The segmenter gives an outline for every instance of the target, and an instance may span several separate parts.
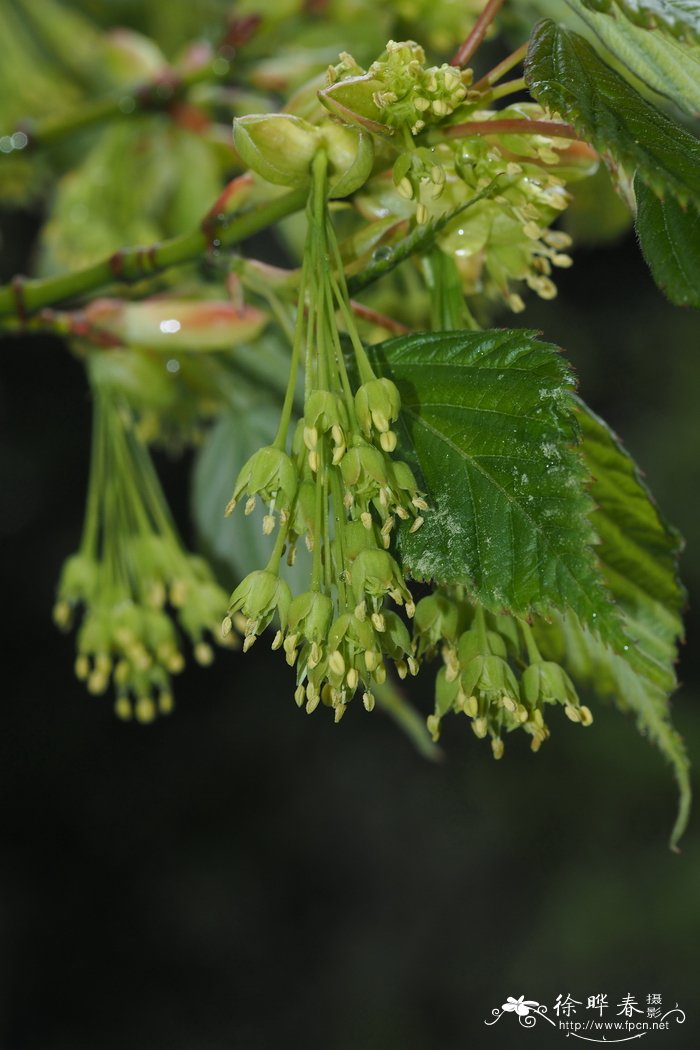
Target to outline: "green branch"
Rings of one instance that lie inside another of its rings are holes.
[[[196,230],[155,244],[122,249],[101,262],[74,272],[41,279],[14,278],[9,284],[0,287],[0,324],[3,318],[17,318],[21,321],[38,310],[112,285],[129,284],[176,266],[194,261],[214,247],[230,247],[304,207],[307,196],[307,189],[297,189],[262,205],[228,216],[221,216],[212,211]]]
[[[487,186],[465,202],[427,223],[415,226],[409,234],[395,245],[380,247],[375,253],[374,261],[368,266],[348,279],[347,283],[349,294],[353,296],[373,283],[379,278],[389,272],[416,252],[425,253],[432,248],[436,236],[458,216],[480,201],[490,196],[503,186],[497,181],[503,176],[499,173]]]
[[[107,121],[128,116],[138,112],[153,112],[164,111],[196,85],[200,83],[220,80],[226,78],[230,71],[230,62],[222,56],[217,56],[204,65],[183,74],[167,69],[148,81],[126,90],[118,90],[101,99],[90,102],[67,114],[38,121],[24,120],[19,123],[16,130],[27,137],[21,148],[31,148],[50,145],[74,133]]]

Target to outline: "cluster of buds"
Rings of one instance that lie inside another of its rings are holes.
[[[441,593],[422,600],[417,606],[413,645],[417,654],[429,655],[441,648],[443,666],[437,674],[434,713],[428,717],[427,726],[435,741],[439,738],[441,719],[450,711],[462,713],[470,717],[473,733],[480,738],[490,737],[494,757],[498,759],[504,754],[503,735],[521,727],[531,736],[531,748],[535,753],[550,734],[544,715],[545,705],[560,704],[571,721],[587,726],[594,720],[588,707],[581,704],[570,678],[558,664],[542,660],[527,623],[518,624],[511,618],[487,616],[479,606],[472,610],[473,623],[456,638],[461,619],[466,613],[459,604]],[[525,665],[519,678],[516,671]]]
[[[374,708],[376,688],[384,683],[390,663],[401,677],[418,671],[407,624],[391,603],[410,620],[416,608],[400,567],[390,551],[393,531],[401,521],[414,532],[422,523],[427,504],[408,465],[395,456],[401,397],[395,383],[374,374],[353,322],[342,275],[329,274],[327,260],[339,257],[325,197],[313,184],[309,204],[310,226],[304,266],[308,282],[300,291],[295,342],[297,361],[303,352],[308,365],[304,410],[292,437],[290,452],[285,451],[292,408],[284,411],[276,444],[258,451],[239,473],[228,511],[245,495],[247,513],[252,512],[258,495],[267,503],[262,532],[270,534],[279,526],[268,566],[247,576],[233,592],[223,630],[236,626],[245,634],[244,650],[270,625],[277,627],[271,647],[282,650],[296,674],[295,702],[311,713],[321,704],[332,708],[338,721],[352,698],[360,690],[366,710]],[[301,536],[313,557],[308,589],[294,596],[279,570],[283,552],[291,563]],[[336,309],[343,313],[356,358],[351,375],[345,365],[336,320]],[[329,159],[322,157],[314,174],[325,185]],[[290,406],[298,375],[292,366],[285,405]]]
[[[75,672],[94,696],[104,694],[112,685],[115,695],[115,713],[121,718],[149,722],[173,709],[171,677],[184,669],[183,640],[187,639],[197,663],[208,666],[214,658],[213,641],[229,646],[237,645],[237,634],[222,638],[219,625],[228,600],[204,559],[187,553],[174,529],[147,452],[123,406],[101,386],[95,403],[97,438],[89,482],[88,509],[80,551],[66,561],[59,584],[53,619],[62,630],[70,630],[79,619]]]
[[[370,181],[355,201],[362,216],[383,231],[387,213],[424,223],[457,213],[436,236],[437,246],[454,260],[465,296],[482,294],[503,300],[516,313],[525,307],[521,296],[513,286],[523,282],[541,298],[550,299],[557,294],[552,276],[553,268],[570,268],[573,259],[566,252],[572,241],[565,232],[549,228],[570,203],[566,183],[582,172],[573,164],[568,164],[563,152],[569,143],[564,139],[519,135],[509,136],[508,150],[485,134],[441,143],[399,155],[391,177],[382,176]],[[490,186],[494,189],[462,211],[458,210]],[[479,113],[484,120],[500,118],[500,112]]]
[[[414,137],[430,125],[441,121],[452,114],[463,102],[472,79],[471,69],[464,72],[450,65],[426,67],[426,57],[422,47],[413,41],[389,40],[384,52],[365,72],[350,54],[343,53],[338,64],[328,69],[328,87],[321,94],[324,104],[342,116],[349,107],[359,116],[390,129],[408,128]]]

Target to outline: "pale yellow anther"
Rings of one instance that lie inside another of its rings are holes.
[[[376,630],[380,633],[385,632],[386,628],[385,618],[382,614],[378,612],[374,612],[371,617],[371,621]]]
[[[348,491],[346,491],[343,497],[343,504],[346,510],[350,510],[354,503],[354,497],[352,493]]]
[[[375,699],[373,694],[366,690],[363,694],[363,705],[366,711],[370,712],[374,709],[375,705]]]
[[[336,650],[328,656],[328,667],[330,672],[339,677],[342,677],[345,673],[346,668],[345,661],[340,651]]]
[[[543,734],[538,733],[533,736],[531,741],[530,748],[533,753],[538,752],[545,738]]]
[[[303,437],[306,447],[311,451],[317,448],[318,442],[318,430],[314,427],[304,427],[303,432]]]
[[[413,600],[409,598],[405,603],[405,608],[406,614],[410,620],[415,614],[416,608],[415,604]]]
[[[94,695],[101,695],[106,689],[108,684],[108,680],[107,676],[95,670],[90,673],[87,679],[87,688],[90,693]]]
[[[446,174],[444,169],[439,165],[435,165],[431,168],[430,177],[433,183],[437,185],[441,185],[445,183],[446,179]]]
[[[347,448],[343,445],[339,445],[334,448],[332,455],[332,466],[338,466],[342,460],[344,456]]]
[[[294,694],[294,698],[297,706],[300,707],[303,705],[305,698],[305,688],[303,684],[297,687]]]
[[[399,182],[397,188],[399,195],[408,200],[412,200],[414,193],[413,186],[408,178],[404,176]]]
[[[413,135],[417,135],[425,126],[425,121],[419,118],[414,124],[411,129]]]
[[[488,730],[487,720],[482,717],[478,717],[473,720],[471,724],[473,732],[477,737],[482,739],[486,737]]]
[[[310,469],[314,474],[319,470],[320,464],[320,454],[316,451],[311,451],[308,455],[308,461]]]
[[[320,701],[320,693],[316,692],[307,700],[306,707],[306,714],[312,714],[316,709],[319,705]],[[308,695],[308,689],[307,692]]]
[[[501,703],[504,708],[511,713],[515,713],[517,706],[516,701],[512,698],[504,695],[501,699]]]
[[[396,515],[402,520],[407,520],[410,516],[409,512],[403,507],[398,504],[395,509]]]
[[[90,665],[88,657],[84,654],[80,654],[76,659],[74,669],[76,677],[80,680],[86,680],[90,672]]]
[[[214,652],[212,647],[205,642],[199,642],[194,649],[194,655],[197,662],[203,666],[208,666],[214,661]]]
[[[434,743],[438,741],[440,734],[440,720],[438,716],[433,713],[426,718],[426,726]]]
[[[156,716],[156,707],[152,698],[144,696],[138,699],[135,706],[135,716],[138,721],[145,724],[153,721]]]
[[[247,630],[251,622],[242,612],[236,612],[233,617],[233,623],[236,629],[241,633],[245,633]]]
[[[364,659],[366,670],[370,673],[374,673],[381,663],[381,653],[371,650],[367,650],[364,654]]]
[[[410,533],[415,533],[423,525],[424,519],[422,516],[418,515],[413,522],[409,530]]]
[[[434,114],[438,116],[447,116],[451,111],[451,107],[445,100],[437,99],[432,102],[431,108]]]
[[[514,313],[519,313],[525,310],[525,303],[521,296],[516,293],[512,293],[508,295],[506,300],[507,304]]]
[[[356,668],[352,667],[348,671],[346,677],[346,682],[349,690],[353,692],[357,689],[359,682],[359,673]]]
[[[244,653],[248,651],[255,643],[256,639],[256,635],[252,634],[248,634],[244,639],[242,648]]]
[[[553,281],[547,277],[543,276],[533,280],[534,289],[540,297],[545,300],[553,300],[557,295],[557,288]]]
[[[408,673],[408,666],[405,660],[396,660],[395,663],[395,667],[398,675],[401,680],[403,680],[407,677]]]
[[[471,695],[465,699],[464,706],[464,713],[474,719],[478,714],[478,702],[475,696]]]
[[[321,659],[322,654],[318,643],[314,641],[311,646],[308,661],[309,668],[312,669],[317,666]]]
[[[586,705],[582,705],[579,709],[580,721],[583,726],[590,726],[593,721],[593,716],[591,711]]]
[[[564,710],[566,715],[572,722],[579,723],[581,720],[579,709],[570,704],[566,704]]]
[[[277,650],[282,646],[284,638],[282,630],[278,630],[275,635],[271,644],[271,650]]]
[[[167,692],[160,692],[158,699],[158,710],[161,715],[168,715],[174,710],[174,699],[171,693]]]
[[[185,669],[185,660],[183,655],[178,651],[173,651],[166,663],[167,670],[172,674],[179,674]]]
[[[346,704],[340,703],[334,708],[334,720],[335,724],[339,723],[345,713],[346,709]]]
[[[226,615],[224,618],[221,625],[221,631],[222,637],[228,636],[231,632],[233,628],[233,622],[230,616]]]
[[[417,496],[412,498],[412,502],[413,506],[420,510],[426,511],[428,508],[428,503],[421,497]]]
[[[372,515],[366,511],[360,514],[360,519],[362,524],[364,528],[368,530],[372,528]]]
[[[130,700],[125,696],[121,696],[117,698],[114,706],[115,714],[122,720],[130,720],[133,716],[132,706]]]
[[[538,708],[533,712],[532,717],[532,722],[540,729],[544,729],[544,719],[541,710]]]
[[[380,434],[380,445],[383,451],[389,453],[393,452],[396,448],[397,444],[397,438],[395,432],[388,430]]]
[[[424,112],[429,109],[431,104],[429,99],[421,96],[416,96],[413,101],[415,108],[418,112]]]
[[[417,660],[413,656],[409,656],[407,660],[409,670],[412,676],[417,676],[419,669],[419,665]]]
[[[60,600],[54,605],[53,612],[53,619],[55,624],[60,628],[66,628],[70,626],[72,617],[70,604],[64,600]]]
[[[269,514],[263,517],[262,529],[263,535],[270,535],[273,531],[275,527],[275,519],[273,515]]]
[[[562,253],[556,253],[551,256],[551,260],[553,264],[561,268],[570,268],[573,264],[573,259],[569,255]]]
[[[283,642],[283,646],[285,653],[289,654],[295,651],[299,636],[298,634],[289,634],[284,638]]]
[[[367,612],[366,603],[364,600],[358,604],[354,610],[354,615],[360,622],[364,622]]]
[[[246,502],[244,510],[245,515],[248,516],[254,511],[256,504],[256,497],[251,495]]]
[[[426,205],[421,202],[417,204],[416,209],[416,221],[418,225],[423,225],[427,222],[429,217],[429,213]]]
[[[228,517],[231,515],[238,501],[232,498],[227,504],[224,511],[224,516]]]

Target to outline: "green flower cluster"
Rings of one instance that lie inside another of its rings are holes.
[[[582,169],[566,162],[568,140],[537,135],[489,135],[485,133],[419,147],[399,154],[390,177],[380,176],[370,181],[355,201],[361,216],[384,231],[387,213],[424,223],[456,213],[435,238],[439,248],[454,260],[465,296],[480,294],[503,300],[516,313],[525,307],[521,296],[514,286],[521,282],[545,300],[557,295],[552,276],[553,268],[570,268],[573,259],[566,252],[572,240],[565,232],[550,228],[571,201],[565,184],[582,173]],[[539,106],[522,104],[505,111],[478,112],[473,116],[486,123],[506,118],[537,120],[543,115]],[[493,191],[473,200],[491,187]]]
[[[545,705],[560,704],[571,721],[587,726],[594,721],[589,708],[581,704],[571,679],[557,663],[542,659],[528,623],[509,617],[486,614],[481,606],[470,607],[464,599],[438,592],[418,602],[414,625],[414,648],[418,658],[441,653],[443,664],[437,675],[434,713],[428,717],[427,726],[435,741],[440,735],[441,720],[450,710],[470,717],[473,731],[478,738],[490,737],[494,757],[498,759],[504,754],[503,735],[521,727],[532,737],[531,748],[535,753],[550,734],[544,715]]]
[[[236,644],[237,635],[221,638],[219,627],[227,599],[204,560],[186,552],[176,531],[149,455],[126,408],[104,382],[94,381],[100,370],[91,370],[95,399],[94,435],[86,517],[80,551],[65,562],[53,615],[58,626],[66,630],[74,626],[79,610],[84,610],[77,635],[76,674],[95,696],[106,692],[111,683],[116,694],[115,711],[120,718],[149,722],[173,708],[171,677],[184,669],[182,634],[190,641],[196,661],[207,666],[214,658],[211,640],[230,646]]]
[[[426,67],[426,57],[423,48],[413,41],[398,42],[390,39],[384,52],[365,72],[350,54],[343,53],[338,64],[328,69],[328,80],[331,85],[346,82],[341,89],[330,93],[329,98],[341,99],[350,97],[347,89],[351,88],[357,98],[362,91],[371,100],[376,112],[364,107],[366,115],[391,128],[399,129],[409,127],[412,135],[417,135],[427,126],[440,121],[454,112],[464,100],[473,77],[471,70],[462,71],[448,64]]]
[[[244,632],[244,650],[274,621],[277,627],[272,648],[281,648],[296,673],[296,702],[310,713],[321,703],[333,708],[338,721],[358,689],[368,710],[374,706],[373,688],[385,681],[390,661],[401,676],[418,671],[406,622],[385,604],[389,601],[412,617],[415,607],[401,569],[390,551],[392,533],[398,522],[413,530],[420,528],[427,505],[408,465],[394,457],[401,400],[394,382],[375,376],[354,325],[336,241],[327,206],[326,157],[322,150],[314,161],[307,240],[288,393],[276,442],[258,451],[240,471],[227,512],[244,499],[246,513],[252,513],[259,497],[264,504],[263,533],[278,532],[268,566],[247,576],[233,592],[223,632],[237,626]],[[283,552],[291,563],[301,537],[313,556],[308,589],[294,597],[279,571]],[[289,443],[292,394],[302,353],[306,361],[306,392],[303,414]],[[352,364],[346,364],[335,315],[340,310],[353,350]]]

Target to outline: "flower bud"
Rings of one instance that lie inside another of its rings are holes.
[[[322,142],[321,131],[300,118],[290,114],[255,114],[234,119],[233,129],[234,144],[244,163],[270,183],[290,187],[307,185],[310,181],[310,169],[313,158]]]
[[[336,199],[346,197],[364,185],[371,174],[374,160],[374,150],[371,135],[363,130],[330,122],[323,127],[323,137],[327,149],[329,165],[329,197]]]
[[[289,606],[288,615],[288,628],[290,632],[301,632],[310,642],[325,643],[333,614],[333,604],[330,598],[317,591],[307,591],[294,598]]]
[[[399,392],[395,385],[391,380],[384,378],[378,378],[363,384],[355,394],[355,405],[358,421],[366,436],[370,438],[373,428],[380,433],[386,433],[389,429],[390,423],[397,419],[400,411],[401,403]]]
[[[249,634],[259,634],[266,628],[277,611],[282,628],[286,628],[286,620],[291,598],[291,594],[288,584],[274,573],[264,570],[258,570],[248,575],[232,593],[228,614],[231,618],[239,609],[249,621]]]

